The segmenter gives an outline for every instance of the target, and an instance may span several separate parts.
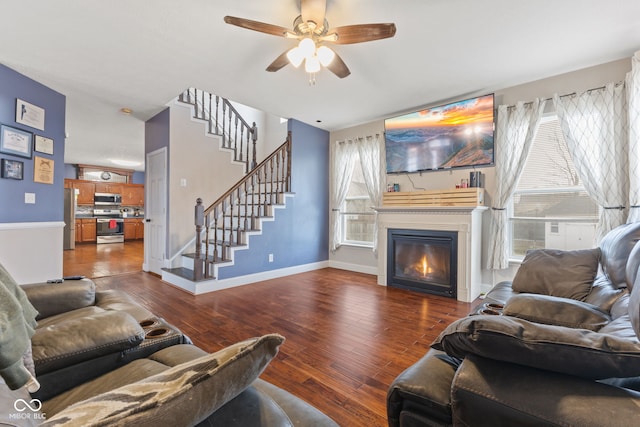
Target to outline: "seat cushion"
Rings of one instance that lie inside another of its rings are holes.
[[[93,426],[109,424],[146,425],[195,425],[246,389],[261,373],[275,355],[284,338],[276,333],[240,342],[217,352],[178,365],[145,379],[112,390],[76,404],[47,419],[43,426]]]
[[[506,316],[496,316],[477,315],[464,318],[454,322],[446,328],[434,342],[432,347],[446,352],[450,355],[461,359],[472,353],[486,358],[519,364],[546,370],[569,374],[589,379],[602,379],[614,377],[629,377],[640,376],[640,343],[637,338],[630,340],[613,335],[584,330],[535,323],[522,319]],[[632,328],[629,323],[627,329]]]
[[[598,270],[600,255],[600,249],[595,249],[568,251],[549,249],[532,250],[527,253],[513,280],[512,286],[514,291],[521,292],[549,295],[583,301],[589,294]]]

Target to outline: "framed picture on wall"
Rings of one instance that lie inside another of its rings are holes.
[[[16,98],[16,122],[22,124],[41,130],[44,130],[45,126],[45,111],[43,108],[36,106],[18,98]]]
[[[7,159],[1,159],[0,164],[0,173],[2,178],[19,180],[23,180],[24,170],[24,163],[20,161],[13,160]]]
[[[54,153],[54,143],[53,139],[49,138],[39,135],[34,135],[34,151],[46,154],[53,155]]]
[[[54,160],[41,157],[35,155],[34,162],[34,182],[39,183],[49,184],[53,184],[54,180]]]
[[[0,152],[17,156],[28,158],[32,158],[32,140],[33,134],[22,130],[5,125],[0,125]]]

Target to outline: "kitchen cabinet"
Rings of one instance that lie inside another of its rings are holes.
[[[124,235],[125,241],[129,240],[144,239],[144,220],[141,218],[124,218]]]
[[[76,237],[75,239],[76,243],[92,242],[95,243],[96,241],[96,231],[97,233],[96,218],[83,218],[81,219],[76,219],[75,223],[76,233]]]
[[[77,194],[77,205],[94,205],[95,183],[83,181],[73,180],[71,184],[71,188],[75,189]]]
[[[95,192],[99,193],[103,193],[122,194],[123,190],[123,184],[120,184],[108,183],[99,182],[95,184]]]
[[[144,206],[144,185],[140,184],[128,184],[122,186],[122,206],[137,206],[141,207]]]

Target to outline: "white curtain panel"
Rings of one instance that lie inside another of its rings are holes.
[[[363,137],[358,143],[357,146],[364,178],[365,184],[369,198],[373,206],[377,207],[382,205],[382,190],[383,186],[382,181],[382,141],[379,135]],[[373,251],[377,252],[377,211],[375,212],[374,229]]]
[[[628,223],[640,221],[640,50],[632,58],[632,70],[627,75],[626,81],[628,104],[629,142],[629,204],[630,208],[627,220]]]
[[[340,213],[340,208],[344,202],[346,197],[353,173],[353,163],[356,149],[351,140],[347,141],[336,142],[333,146],[331,160],[332,165],[331,184],[332,229],[330,243],[330,250],[335,251],[340,245],[341,228]]]
[[[544,109],[545,104],[544,100],[537,99],[531,103],[518,102],[515,106],[509,107],[504,105],[498,106],[495,152],[495,159],[496,189],[491,209],[490,242],[487,266],[488,269],[505,269],[509,267],[508,222],[507,204],[518,182]]]
[[[597,242],[609,231],[617,226],[625,223],[628,194],[628,134],[625,86],[609,83],[602,89],[591,90],[578,95],[561,97],[556,94],[553,99],[558,117],[566,140],[569,153],[574,162],[578,174],[587,192],[601,207],[599,221],[596,230]]]

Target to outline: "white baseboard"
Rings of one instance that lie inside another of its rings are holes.
[[[366,266],[336,261],[329,261],[329,267],[339,269],[361,273],[375,275],[377,276],[378,272],[377,271],[377,266]]]
[[[313,263],[274,270],[226,279],[204,281],[195,283],[178,277],[164,271],[162,279],[193,294],[196,295],[234,287],[241,286],[258,282],[292,275],[325,268],[329,267],[327,260],[321,262]]]

